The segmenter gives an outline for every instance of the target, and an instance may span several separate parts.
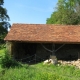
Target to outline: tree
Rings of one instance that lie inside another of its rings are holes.
[[[3,7],[4,1],[5,0],[0,0],[0,43],[4,42],[3,39],[7,33],[8,32],[8,28],[10,28],[10,25],[8,21],[10,20],[9,16],[8,16],[6,8]]]
[[[58,0],[57,7],[56,11],[55,11],[52,13],[50,18],[47,18],[47,19],[46,23],[49,24],[70,24],[68,25],[74,24],[72,25],[80,24],[80,0]]]
[[[58,15],[57,11],[56,11],[52,13],[50,18],[47,18],[46,22],[47,20],[47,24],[58,24],[58,16],[56,15]]]

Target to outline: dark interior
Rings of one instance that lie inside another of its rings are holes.
[[[13,54],[13,55],[15,59],[20,61],[25,62],[32,60],[35,56],[36,52],[37,44],[33,43],[23,43],[19,42],[21,43],[14,43],[13,46],[13,52],[12,50]]]
[[[27,43],[23,42],[25,43],[21,42],[23,43],[19,42],[18,43],[14,43],[12,47],[14,48],[12,48],[13,50],[12,51],[13,55],[16,60],[21,60],[23,62],[33,62],[42,60],[46,59],[45,60],[49,58],[52,53],[43,48],[43,45],[42,47],[40,43]],[[56,51],[55,54],[58,60],[77,60],[78,58],[78,54],[80,51],[80,45],[78,44],[65,44],[63,47],[62,45],[64,44],[56,44],[55,45],[54,49],[58,51]],[[48,43],[44,44],[44,45],[47,49],[52,50],[52,44],[51,43],[49,44],[50,43],[46,44]],[[58,50],[57,50],[61,45],[62,47]]]

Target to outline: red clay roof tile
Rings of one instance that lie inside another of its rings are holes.
[[[33,42],[37,42],[35,43],[41,42],[39,43],[43,42],[56,43],[80,43],[80,25],[60,25],[46,24],[13,24],[10,31],[8,33],[4,40],[9,41],[18,41]]]

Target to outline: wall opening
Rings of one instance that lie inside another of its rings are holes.
[[[20,42],[16,42],[18,43],[13,43],[12,48],[12,54],[15,59],[23,62],[26,62],[33,59],[34,58],[34,54],[36,54],[36,52],[37,44],[33,43],[27,43],[21,42],[23,43]]]
[[[16,43],[12,43],[12,53],[13,57],[17,60],[22,60],[22,62],[38,62],[43,61],[50,58],[50,54],[51,56],[52,54],[53,53],[43,48],[43,45],[42,47],[41,43],[32,43],[18,42],[14,42]],[[55,54],[58,60],[67,60],[65,61],[72,60],[77,60],[79,56],[78,55],[80,52],[80,45],[78,44],[66,44],[63,46],[62,46],[63,44],[55,44],[55,46],[54,50],[58,50],[55,52]],[[50,50],[52,50],[52,43],[42,43],[46,48]],[[62,47],[60,49],[58,49],[61,45]]]

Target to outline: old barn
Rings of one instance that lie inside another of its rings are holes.
[[[35,59],[36,56],[36,60],[47,59],[51,56],[49,55],[56,55],[57,59],[68,60],[75,60],[79,58],[80,52],[80,26],[78,25],[61,25],[45,24],[13,24],[10,30],[4,40],[5,40],[10,43],[10,45],[11,55],[17,60],[22,59],[24,61],[30,61]]]

